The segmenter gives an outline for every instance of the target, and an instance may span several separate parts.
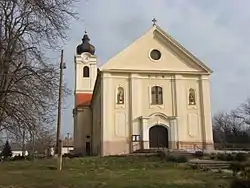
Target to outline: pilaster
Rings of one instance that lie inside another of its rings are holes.
[[[141,145],[142,149],[149,149],[149,140],[148,129],[147,131],[148,127],[148,122],[149,118],[147,117],[142,117],[141,115],[140,119],[141,131]]]
[[[204,143],[203,145],[204,149],[208,150],[212,150],[214,149],[213,142],[212,120],[211,110],[210,93],[210,85],[209,76],[205,75],[202,75],[200,78],[200,91],[201,109],[202,130],[203,142]]]
[[[170,119],[169,124],[169,129],[168,131],[170,132],[169,137],[170,135],[169,142],[169,148],[172,149],[177,149],[178,134],[177,123],[177,119]]]
[[[141,114],[140,115],[140,110],[141,106],[140,101],[141,96],[140,91],[140,80],[138,79],[139,75],[135,74],[131,74],[129,80],[129,99],[128,97],[129,103],[129,114],[130,118],[129,129],[129,137],[132,138],[132,135],[140,135],[140,121],[138,118]],[[139,149],[138,143],[133,144],[133,142],[131,142],[131,152],[137,149]]]
[[[185,102],[185,91],[183,86],[182,77],[181,75],[175,75],[174,80],[174,84],[175,104],[175,116],[178,117],[178,121],[176,124],[176,130],[178,130],[176,134],[177,140],[180,141],[185,141],[186,139],[186,131],[185,129],[186,123]]]

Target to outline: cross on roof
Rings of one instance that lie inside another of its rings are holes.
[[[157,20],[154,18],[153,17],[152,23],[153,21],[153,26],[156,25]]]

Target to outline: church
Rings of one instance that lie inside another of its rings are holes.
[[[101,66],[97,68],[97,62],[98,56],[95,52],[95,47],[90,42],[90,38],[86,32],[82,39],[82,43],[77,46],[74,58],[75,68],[75,106],[73,111],[74,123],[74,153],[84,155],[91,155],[102,156],[128,154],[140,150],[168,148],[170,150],[194,150],[199,149],[210,150],[214,149],[213,143],[212,122],[210,100],[210,77],[212,70],[193,55],[155,23],[144,34],[127,47]]]

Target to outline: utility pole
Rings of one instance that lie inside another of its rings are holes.
[[[59,86],[58,101],[58,107],[57,124],[57,131],[56,144],[55,153],[58,154],[59,154],[60,150],[61,150],[60,147],[60,143],[61,127],[61,109],[62,93],[62,81],[63,73],[63,69],[66,69],[66,67],[64,63],[63,62],[63,50],[61,50],[61,54],[60,67],[59,82]]]
[[[60,172],[62,168],[62,153],[61,148],[62,150],[62,140],[60,139],[61,131],[61,110],[62,92],[62,85],[63,69],[66,69],[66,66],[63,61],[63,50],[61,50],[60,70],[59,79],[59,86],[58,103],[58,109],[57,130],[56,147],[56,152],[55,152],[57,155],[57,162],[58,166],[57,168]]]

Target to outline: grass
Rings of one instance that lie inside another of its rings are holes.
[[[40,188],[121,188],[174,188],[215,188],[223,185],[223,187],[227,188],[231,178],[221,174],[217,174],[210,172],[203,172],[185,169],[183,166],[177,166],[173,163],[165,162],[156,157],[136,156],[126,157],[83,158],[71,159],[64,159],[63,171],[59,172],[54,168],[56,163],[56,160],[38,160],[33,162],[27,161],[22,161],[6,162],[0,163],[0,188],[29,188],[33,187]]]

